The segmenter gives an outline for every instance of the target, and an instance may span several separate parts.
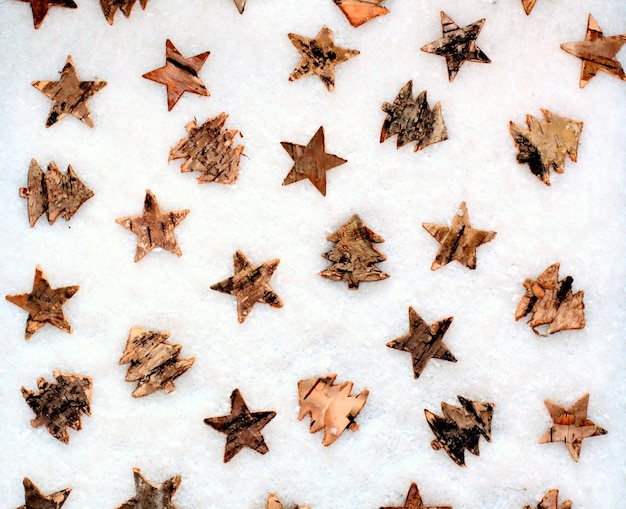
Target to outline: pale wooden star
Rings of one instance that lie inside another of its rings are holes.
[[[265,509],[285,509],[283,505],[275,494],[270,493],[266,502]],[[308,506],[301,506],[295,505],[292,509],[312,509]]]
[[[20,506],[18,509],[61,509],[72,490],[71,488],[67,488],[58,492],[53,493],[47,496],[42,493],[41,491],[29,478],[25,477],[23,480],[25,495],[25,505]]]
[[[406,500],[403,506],[385,507],[380,507],[380,509],[454,509],[450,506],[439,506],[441,505],[433,506],[427,506],[423,503],[418,487],[416,483],[412,483],[410,487],[407,495]]]
[[[30,3],[32,12],[35,29],[39,29],[51,6],[55,6],[75,9],[78,5],[72,0],[18,0],[26,3]]]
[[[171,500],[181,483],[181,476],[177,475],[160,484],[156,485],[152,484],[141,472],[139,468],[133,468],[134,476],[136,495],[114,509],[177,509],[177,507]]]

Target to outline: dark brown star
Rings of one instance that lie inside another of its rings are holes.
[[[185,92],[189,92],[204,96],[211,95],[198,75],[198,73],[211,53],[208,51],[189,58],[184,58],[169,39],[166,42],[166,64],[165,66],[146,73],[141,77],[166,85],[168,98],[168,110],[171,110]]]
[[[51,6],[56,6],[75,9],[78,5],[72,0],[18,0],[26,3],[30,3],[33,16],[34,25],[35,29],[39,29]]]
[[[269,450],[260,431],[276,416],[275,411],[250,412],[239,390],[235,389],[231,395],[231,414],[225,416],[208,418],[204,419],[204,423],[223,433],[227,434],[227,438],[224,455],[224,463],[229,461],[244,447],[249,447],[258,452],[265,455]]]
[[[324,128],[321,126],[306,146],[284,141],[280,143],[294,161],[293,167],[283,181],[283,185],[287,185],[308,178],[311,183],[315,186],[322,195],[326,196],[326,171],[341,165],[348,161],[332,154],[326,153],[325,148]]]
[[[177,475],[157,485],[152,484],[141,472],[139,468],[133,468],[136,495],[114,509],[149,509],[153,508],[164,509],[177,509],[177,506],[171,500],[181,483],[181,476]]]
[[[28,478],[26,476],[23,480],[25,495],[25,504],[16,509],[60,509],[64,504],[69,495],[72,490],[71,488],[67,488],[58,492],[53,493],[47,496],[42,493],[41,490]]]
[[[406,500],[403,506],[386,507],[382,507],[379,509],[452,509],[451,506],[425,506],[420,495],[418,487],[416,483],[412,483],[409,490],[407,495]]]

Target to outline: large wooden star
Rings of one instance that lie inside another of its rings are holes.
[[[283,141],[280,143],[294,161],[293,167],[283,181],[283,185],[291,184],[300,180],[307,179],[315,186],[322,195],[326,196],[326,171],[348,162],[347,160],[331,154],[326,153],[325,148],[324,128],[321,126],[306,146]]]
[[[407,495],[406,500],[403,506],[385,507],[380,507],[380,509],[452,509],[452,506],[427,506],[423,503],[418,487],[416,483],[412,483],[409,490]]]
[[[269,450],[261,433],[262,428],[268,424],[277,414],[273,411],[250,412],[239,390],[235,389],[231,395],[231,414],[224,416],[203,419],[206,424],[223,433],[227,434],[227,438],[224,455],[224,463],[228,462],[244,447],[248,447],[262,454],[266,454]]]
[[[333,91],[335,87],[335,66],[346,61],[360,53],[359,51],[340,47],[334,45],[334,39],[332,31],[324,25],[317,36],[313,39],[292,33],[287,34],[289,38],[301,55],[301,58],[296,67],[289,77],[289,81],[293,81],[309,75],[316,74],[326,86],[329,91]]]
[[[622,80],[626,80],[626,74],[622,66],[615,56],[626,42],[626,34],[607,37],[604,36],[602,30],[591,14],[589,14],[585,40],[577,42],[561,44],[561,49],[579,58],[583,61],[581,70],[579,86],[583,88],[599,71],[603,71]]]
[[[189,58],[184,58],[169,39],[166,42],[166,64],[165,66],[146,73],[141,77],[166,85],[168,98],[168,110],[171,110],[185,92],[189,92],[204,96],[211,95],[198,75],[198,73],[211,53],[208,51]]]
[[[75,67],[71,54],[67,59],[59,81],[35,81],[31,84],[53,101],[46,123],[46,127],[50,127],[69,113],[93,129],[94,123],[87,102],[89,98],[106,86],[107,82],[103,81],[81,81]]]
[[[61,509],[72,490],[71,488],[67,488],[58,492],[53,493],[47,496],[42,493],[41,491],[29,478],[25,477],[23,480],[25,495],[25,504],[16,509]]]
[[[26,3],[30,3],[32,12],[35,29],[39,29],[51,6],[56,6],[75,9],[78,5],[72,0],[18,0]]]
[[[136,495],[114,509],[147,509],[151,508],[168,509],[177,509],[177,506],[171,500],[178,488],[181,482],[181,476],[177,475],[157,485],[152,484],[141,472],[139,468],[133,468]]]
[[[462,64],[466,61],[485,63],[491,63],[490,59],[484,54],[477,45],[476,40],[486,19],[480,20],[464,27],[460,28],[445,12],[441,11],[441,20],[443,33],[443,37],[421,48],[422,51],[444,56],[446,60],[448,70],[449,82],[453,81],[457,74]]]
[[[166,212],[162,212],[155,196],[151,191],[147,189],[144,204],[143,213],[140,215],[123,217],[116,219],[117,223],[138,235],[134,261],[138,262],[149,252],[156,247],[160,247],[181,257],[182,252],[178,244],[173,231],[184,219],[189,212],[189,209]]]

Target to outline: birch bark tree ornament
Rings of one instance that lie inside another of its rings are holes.
[[[301,420],[310,413],[311,420],[310,425],[310,433],[315,433],[323,429],[324,433],[322,444],[328,446],[335,442],[347,428],[356,433],[360,425],[354,421],[366,403],[369,392],[365,387],[361,392],[355,396],[350,395],[354,384],[348,380],[339,384],[334,384],[337,374],[329,374],[325,376],[301,380],[298,383],[298,390],[300,409],[298,419]]]
[[[265,509],[285,509],[284,507],[276,495],[272,493],[270,493],[266,502]],[[312,509],[308,506],[300,506],[296,505],[291,508],[294,509]]]
[[[221,184],[233,184],[239,176],[239,164],[241,156],[245,147],[241,145],[233,147],[237,135],[241,136],[241,132],[235,129],[222,129],[228,117],[227,113],[221,113],[217,116],[209,119],[199,127],[194,119],[185,126],[188,136],[182,139],[170,150],[168,162],[177,159],[185,159],[181,166],[181,173],[198,171],[202,173],[197,179],[198,183],[203,184],[213,182]]]
[[[579,141],[583,126],[583,122],[572,120],[553,113],[546,109],[540,109],[545,120],[541,120],[531,115],[526,115],[526,122],[528,130],[510,121],[509,129],[519,153],[516,158],[520,164],[528,163],[531,171],[538,179],[546,185],[550,186],[550,167],[558,173],[563,173],[565,168],[565,156],[568,155],[573,162],[577,162],[577,153]]]
[[[137,387],[131,395],[136,398],[149,395],[158,390],[163,390],[168,393],[174,390],[174,380],[185,372],[193,365],[195,358],[179,359],[178,357],[182,349],[182,345],[166,343],[170,335],[169,332],[152,331],[133,326],[130,331],[125,350],[118,364],[131,363],[127,371],[125,380],[129,382],[138,382]]]
[[[114,17],[118,9],[121,10],[125,17],[129,18],[132,10],[137,0],[100,0],[101,7],[104,15],[110,25],[113,25],[114,21]],[[149,0],[140,0],[141,8],[145,10]]]
[[[25,494],[25,504],[16,509],[61,509],[73,489],[69,488],[45,496],[42,492],[28,477],[23,478],[23,483]]]
[[[359,216],[354,214],[339,230],[328,236],[327,240],[336,244],[329,252],[321,255],[332,263],[330,267],[320,272],[321,276],[337,281],[346,281],[349,289],[358,289],[360,283],[378,281],[388,278],[389,274],[381,271],[375,264],[386,260],[386,256],[378,251],[372,244],[385,242],[383,238],[368,228],[363,222]]]
[[[397,134],[396,146],[399,148],[415,140],[414,152],[420,150],[432,144],[448,139],[447,130],[443,120],[440,101],[436,103],[432,110],[429,106],[427,100],[427,91],[422,91],[414,100],[412,96],[412,83],[410,79],[399,92],[392,104],[384,102],[381,109],[387,114],[381,130],[380,143]]]
[[[473,454],[479,457],[479,440],[482,435],[487,441],[491,441],[491,422],[495,404],[491,403],[469,400],[459,395],[460,407],[441,402],[443,417],[435,414],[426,409],[424,410],[427,421],[436,438],[430,443],[434,450],[444,449],[448,455],[460,466],[466,466],[464,449],[468,449]]]
[[[74,64],[71,54],[67,59],[66,63],[61,72],[60,81],[35,81],[31,84],[53,101],[46,123],[46,127],[50,127],[63,118],[70,114],[91,128],[95,126],[87,102],[89,98],[106,86],[107,82],[103,81],[81,81]]]
[[[607,434],[608,432],[587,418],[587,413],[589,398],[589,394],[587,393],[566,410],[563,406],[548,400],[544,401],[546,407],[553,422],[552,426],[539,440],[539,444],[559,442],[564,442],[568,450],[574,461],[578,462],[583,440],[585,438]]]
[[[384,0],[332,0],[337,5],[353,27],[358,27],[367,22],[379,16],[388,14],[389,10],[385,7],[378,5]]]
[[[67,428],[69,427],[78,431],[82,429],[81,414],[92,415],[90,406],[92,390],[92,380],[89,376],[71,374],[54,371],[53,376],[57,382],[48,382],[43,378],[37,379],[38,394],[22,386],[22,394],[28,404],[36,415],[35,419],[31,420],[32,426],[36,428],[45,426],[51,435],[66,444],[71,440]]]
[[[537,0],[521,0],[522,2],[523,7],[525,11],[526,15],[530,15],[534,7]]]
[[[559,506],[558,499],[558,489],[553,489],[546,493],[539,504],[534,508],[529,505],[525,505],[523,509],[571,509],[572,505],[572,501],[565,501]]]
[[[56,288],[51,287],[41,267],[37,266],[35,272],[33,287],[30,293],[7,295],[6,300],[20,307],[29,313],[26,324],[25,339],[29,340],[38,330],[48,323],[70,334],[73,330],[66,318],[62,308],[63,304],[73,296],[79,289],[78,285]]]
[[[584,291],[572,292],[573,279],[570,275],[560,281],[558,277],[560,262],[549,266],[535,281],[529,278],[524,281],[523,285],[526,289],[526,293],[519,302],[515,314],[516,321],[530,313],[531,317],[527,322],[535,334],[545,337],[558,331],[580,329],[585,327],[584,306]],[[546,334],[539,332],[536,328],[548,324]]]
[[[412,483],[410,487],[407,495],[406,500],[403,506],[386,507],[380,507],[380,509],[454,509],[450,506],[439,506],[441,505],[433,506],[427,506],[423,503],[418,487],[416,483]]]
[[[139,468],[134,468],[133,470],[136,493],[135,496],[129,499],[124,503],[114,509],[177,509],[177,506],[172,502],[172,498],[181,484],[181,476],[177,475],[157,485],[153,484],[146,476],[142,474]]]
[[[69,8],[73,9],[77,8],[77,4],[72,0],[19,0],[19,1],[30,4],[33,16],[34,28],[39,29],[49,10],[50,6],[55,6]]]

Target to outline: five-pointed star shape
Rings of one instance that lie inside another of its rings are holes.
[[[540,438],[539,443],[546,443],[563,441],[568,449],[573,459],[578,462],[583,439],[590,437],[606,434],[608,431],[598,426],[592,421],[587,419],[587,411],[589,398],[589,394],[586,393],[568,409],[558,404],[548,400],[543,401],[553,421],[551,428]]]
[[[480,20],[464,27],[460,28],[445,12],[441,11],[441,20],[443,33],[443,37],[421,48],[422,51],[444,56],[446,60],[450,82],[454,80],[462,64],[466,61],[485,63],[491,63],[490,59],[477,47],[476,40],[486,19]]]
[[[181,256],[182,252],[176,240],[173,230],[182,222],[189,212],[189,209],[166,212],[162,212],[155,196],[151,191],[147,190],[144,202],[144,206],[142,215],[124,217],[116,219],[117,223],[134,233],[138,236],[134,261],[138,262],[149,252],[157,246]]]
[[[322,195],[326,196],[326,171],[348,162],[347,160],[325,152],[325,147],[324,128],[321,126],[306,146],[283,141],[280,143],[294,161],[293,167],[283,181],[283,185],[287,185],[308,178]]]
[[[177,506],[171,500],[178,488],[181,482],[181,476],[177,475],[160,484],[156,485],[152,484],[141,472],[139,468],[134,468],[133,471],[136,491],[136,495],[122,504],[116,507],[116,509],[148,509],[152,508],[167,509],[177,509]]]
[[[346,61],[360,53],[359,51],[340,47],[334,45],[334,39],[332,31],[324,25],[314,40],[294,33],[289,33],[288,36],[292,43],[297,49],[302,56],[296,67],[289,77],[289,81],[293,81],[308,75],[315,74],[319,77],[326,86],[329,91],[334,91],[335,71],[335,66]]]
[[[31,4],[31,7],[35,29],[39,29],[48,12],[50,6],[56,6],[68,8],[77,8],[77,4],[72,0],[20,0],[20,1]]]
[[[93,129],[94,123],[87,102],[89,98],[106,86],[107,82],[103,81],[81,81],[74,64],[71,54],[67,59],[59,81],[35,81],[31,84],[53,101],[46,123],[46,127],[50,127],[69,113]]]
[[[455,259],[470,269],[476,269],[476,251],[477,247],[492,240],[496,237],[496,232],[473,229],[470,224],[466,203],[462,202],[459,207],[461,212],[456,214],[450,227],[431,223],[423,223],[422,225],[441,245],[437,254],[431,266],[431,270],[436,270]]]
[[[603,71],[622,80],[626,80],[626,74],[621,64],[616,58],[617,54],[626,42],[626,34],[607,37],[604,36],[602,30],[591,14],[589,14],[585,41],[561,44],[561,49],[583,60],[581,70],[579,86],[583,88],[599,71]]]
[[[254,268],[250,262],[241,251],[237,250],[234,256],[234,275],[229,278],[211,286],[211,289],[236,296],[237,300],[238,323],[243,323],[254,306],[258,302],[262,302],[274,307],[281,308],[283,304],[280,298],[269,285],[269,281],[281,260],[273,259]]]
[[[72,490],[71,488],[67,488],[58,492],[45,496],[41,491],[29,478],[25,477],[23,480],[25,495],[25,505],[20,506],[18,509],[60,509],[64,504],[69,495]]]
[[[203,419],[204,423],[223,433],[227,434],[227,438],[224,455],[224,463],[230,461],[242,448],[247,446],[260,453],[265,455],[269,450],[260,431],[276,416],[275,411],[250,412],[239,390],[235,388],[231,395],[231,415]]]
[[[412,357],[414,376],[416,380],[425,368],[429,360],[434,357],[435,358],[452,362],[456,362],[456,359],[447,346],[443,342],[443,338],[453,320],[452,316],[436,322],[429,326],[413,308],[409,306],[409,323],[410,329],[409,333],[394,340],[387,343],[388,347],[409,352]]]
[[[407,495],[406,500],[403,506],[386,507],[382,507],[379,509],[452,509],[451,506],[425,506],[420,495],[418,487],[416,483],[412,483],[409,490]]]
[[[146,73],[141,77],[166,85],[167,89],[168,103],[168,111],[172,109],[185,92],[190,92],[204,96],[211,95],[198,75],[198,73],[211,53],[208,51],[189,58],[184,58],[169,39],[166,42],[166,64],[165,66]]]
[[[26,325],[25,339],[29,340],[35,332],[48,323],[66,332],[71,333],[72,329],[64,314],[62,307],[64,303],[68,300],[80,289],[79,285],[52,289],[42,269],[37,265],[35,273],[32,292],[28,293],[15,295],[7,295],[6,299],[29,313]]]

